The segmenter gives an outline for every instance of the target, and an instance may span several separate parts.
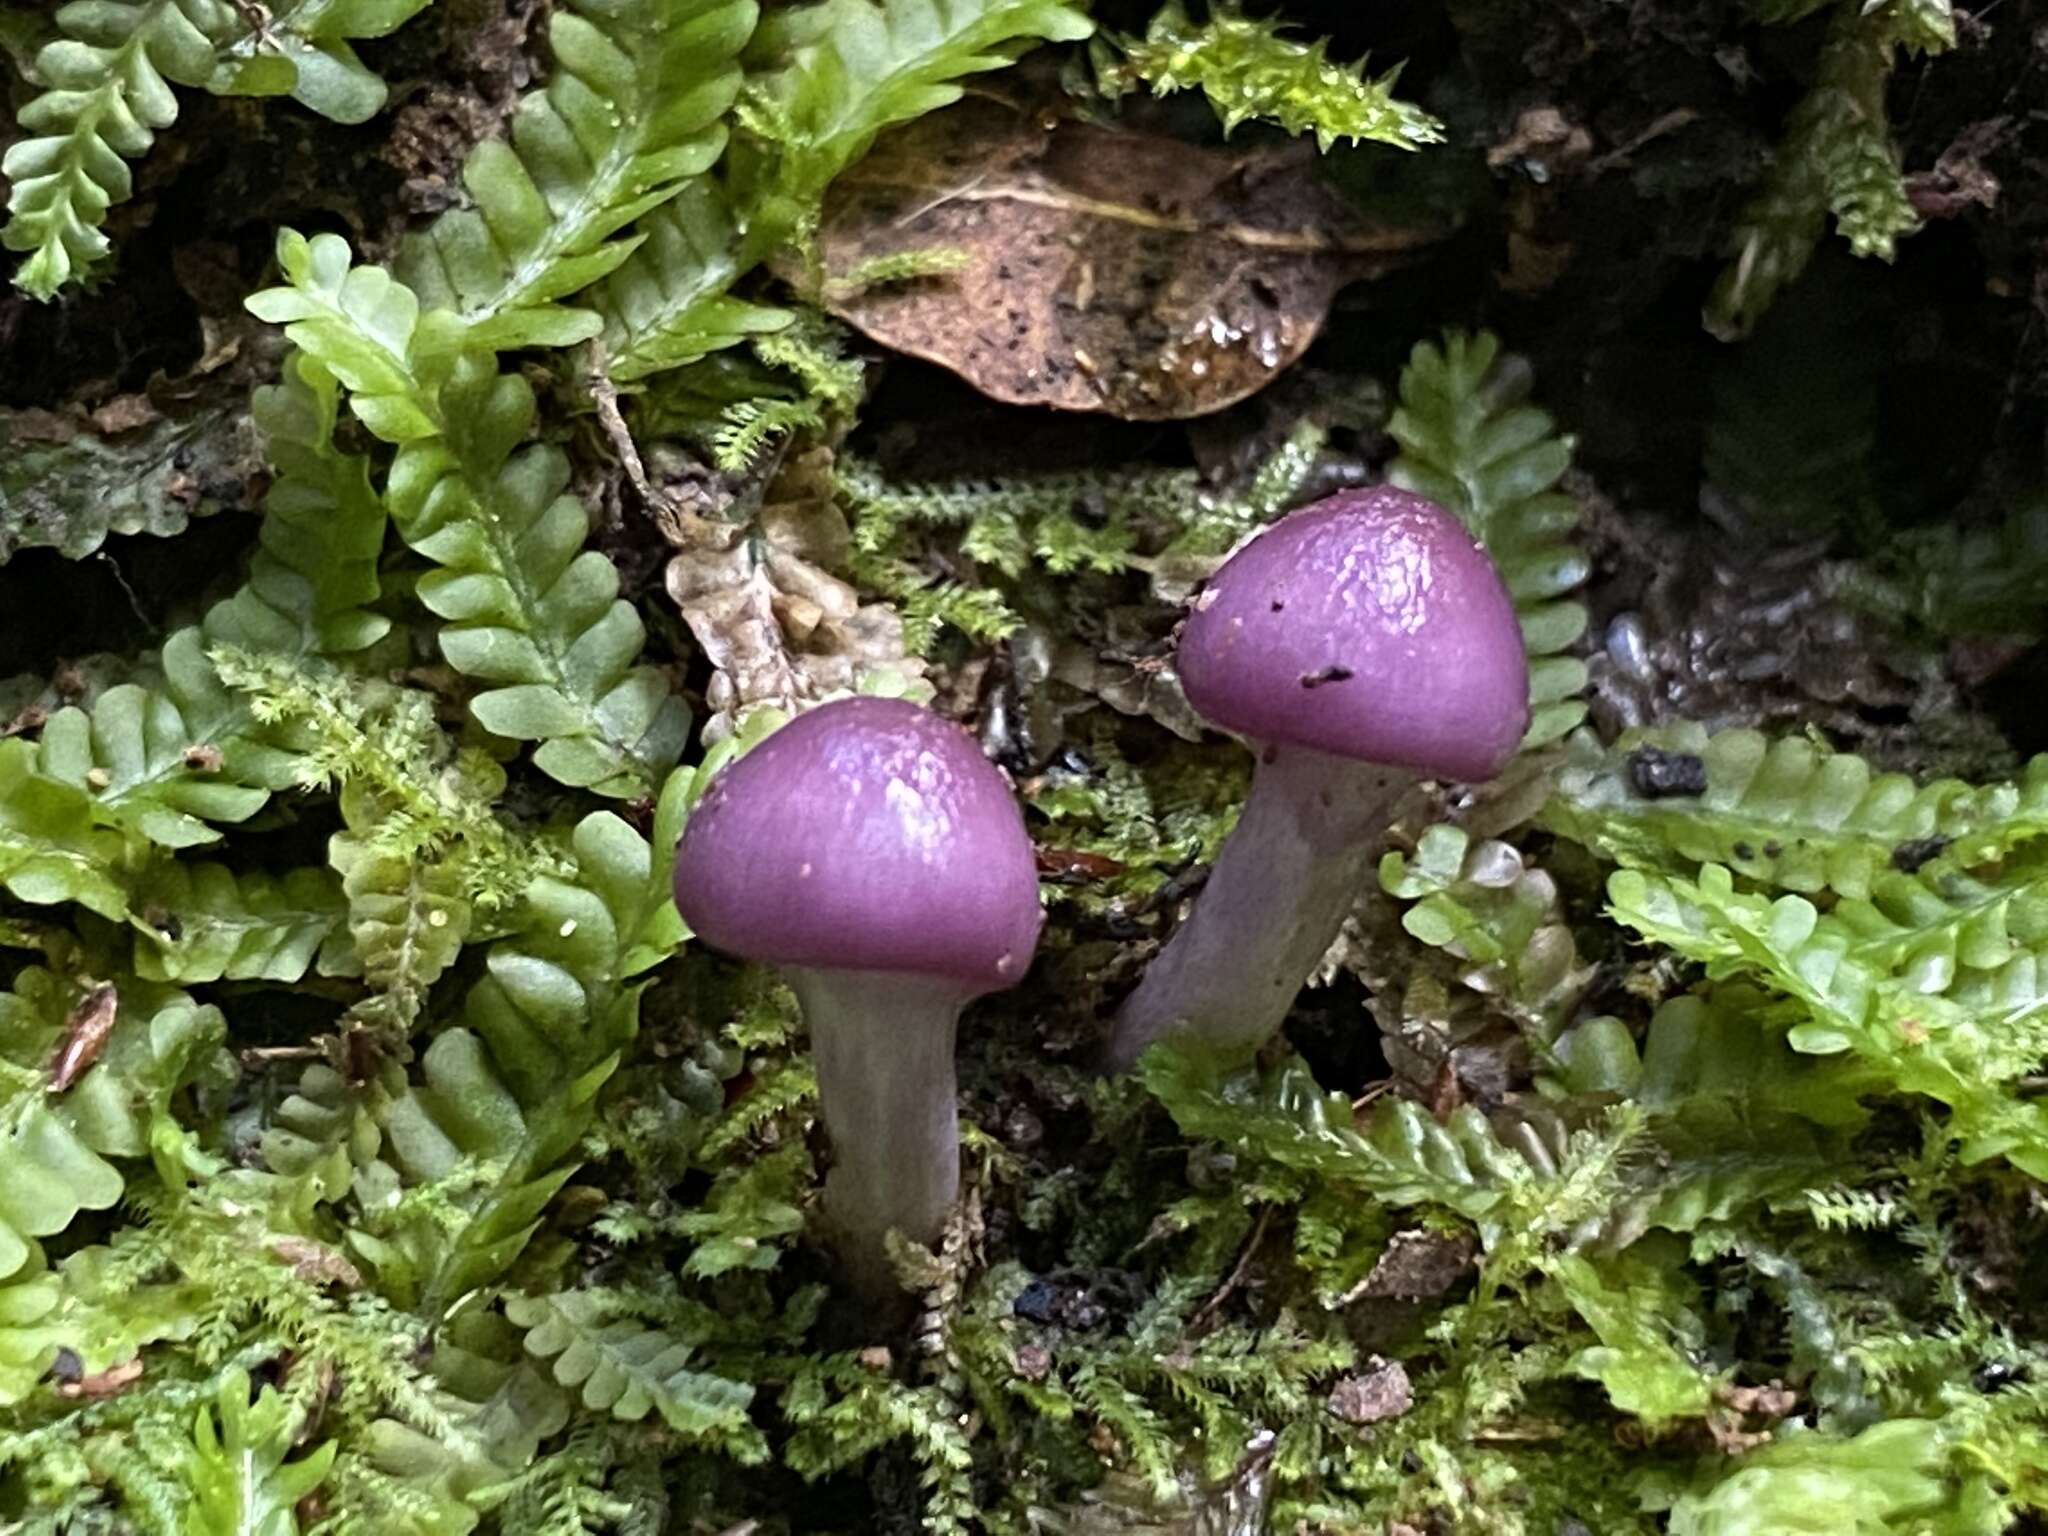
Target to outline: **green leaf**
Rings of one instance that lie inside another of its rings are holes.
[[[1997,1536],[2007,1521],[1983,1496],[1984,1470],[1955,1464],[1961,1447],[1942,1424],[1909,1417],[1877,1424],[1850,1438],[1813,1431],[1786,1434],[1730,1463],[1718,1482],[1679,1498],[1669,1511],[1671,1536],[1945,1536]],[[1977,1483],[1976,1498],[1964,1491]]]
[[[1752,985],[1727,982],[1704,993],[1667,1000],[1652,1016],[1640,1047],[1620,1020],[1600,1016],[1576,1024],[1557,1040],[1537,1087],[1558,1100],[1627,1098],[1648,1112],[1646,1137],[1654,1146],[1655,1174],[1617,1202],[1607,1232],[1617,1242],[1655,1226],[1688,1233],[1708,1224],[1731,1222],[1765,1202],[1797,1196],[1844,1165],[1853,1136],[1868,1120],[1859,1098],[1870,1085],[1869,1075],[1852,1060],[1798,1054],[1769,1023],[1770,998]]]
[[[236,613],[246,642],[288,656],[311,650],[325,656],[349,655],[373,644],[390,630],[390,620],[370,610],[381,593],[378,568],[386,527],[385,509],[371,485],[368,458],[340,450],[335,443],[340,407],[338,380],[310,357],[297,353],[286,361],[279,384],[255,390],[250,412],[263,437],[275,477],[264,502],[260,549]],[[288,616],[299,621],[299,636],[281,644],[272,615]],[[212,626],[216,641],[230,638],[223,622]]]
[[[39,906],[73,901],[104,917],[119,920],[127,914],[126,863],[121,837],[98,826],[91,797],[80,787],[41,776],[36,745],[18,737],[0,740],[0,884],[18,899]]]
[[[1571,1369],[1600,1383],[1617,1409],[1659,1426],[1674,1419],[1703,1417],[1714,1403],[1714,1380],[1691,1359],[1704,1346],[1705,1324],[1680,1289],[1677,1273],[1629,1256],[1597,1266],[1585,1256],[1564,1253],[1543,1266],[1600,1341],[1577,1352]]]
[[[140,1286],[119,1274],[108,1248],[94,1246],[75,1251],[53,1269],[47,1263],[40,1244],[29,1243],[27,1260],[11,1274],[0,1271],[0,1409],[51,1392],[50,1368],[61,1351],[68,1351],[85,1374],[99,1373],[134,1359],[144,1345],[165,1340],[190,1339],[206,1297],[201,1289],[181,1280]]]
[[[137,933],[136,970],[145,979],[189,984],[222,980],[300,981],[317,963],[322,974],[333,975],[358,968],[343,925],[345,909],[342,891],[329,870],[306,868],[275,878],[259,872],[240,873],[215,863],[183,864],[162,860],[137,885],[131,922]]]
[[[623,228],[683,193],[717,161],[726,139],[723,117],[739,91],[738,57],[758,17],[754,0],[582,0],[553,12],[548,28],[554,64],[547,86],[524,97],[511,123],[510,141],[487,140],[470,154],[462,175],[475,207],[451,210],[406,243],[398,271],[425,305],[454,311],[476,340],[494,348],[568,344],[595,334],[600,320],[586,311],[563,309],[558,301],[601,280],[630,255],[640,238],[615,238]]]
[[[389,94],[383,80],[361,62],[348,40],[387,36],[434,0],[288,0],[270,13],[265,26],[250,29],[221,51],[207,88],[220,95],[290,96],[312,111],[342,124],[362,124],[382,109]]]
[[[410,444],[393,464],[388,495],[392,514],[406,543],[439,566],[418,583],[419,597],[442,620],[441,650],[458,671],[490,685],[470,702],[480,724],[497,735],[540,743],[535,763],[561,782],[616,797],[645,793],[680,755],[688,717],[657,669],[634,666],[645,632],[634,606],[618,597],[619,574],[603,553],[581,550],[590,528],[582,502],[569,494],[567,457],[549,445],[512,449],[531,427],[535,403],[525,381],[470,358],[447,385],[449,436]]]
[[[1624,866],[1682,874],[1712,862],[1762,884],[1811,896],[1827,891],[1866,900],[1891,871],[1916,869],[1937,855],[1966,867],[1992,860],[2030,837],[2048,834],[2048,756],[2031,761],[2020,780],[1974,787],[1952,778],[1917,783],[1904,774],[1876,772],[1865,760],[1798,736],[1773,739],[1745,727],[1710,734],[1703,726],[1686,723],[1670,727],[1628,730],[1608,749],[1586,732],[1574,737],[1541,820],[1545,826]],[[1634,767],[1648,753],[1697,758],[1706,783],[1702,794],[1644,796],[1636,787]]]
[[[225,1032],[218,1010],[199,1006],[184,993],[143,982],[125,982],[105,994],[92,994],[49,971],[32,967],[15,976],[11,992],[0,993],[0,1167],[0,1277],[13,1274],[30,1259],[29,1239],[53,1237],[65,1231],[81,1211],[108,1209],[122,1196],[125,1179],[112,1160],[171,1153],[184,1137],[171,1115],[171,1100],[196,1072]],[[98,1049],[81,1057],[85,1068],[59,1092],[53,1070],[76,1028],[103,1031]]]
[[[181,1470],[192,1495],[182,1525],[186,1536],[298,1536],[296,1506],[326,1479],[339,1449],[333,1440],[291,1460],[306,1419],[302,1409],[290,1407],[274,1388],[266,1385],[252,1400],[249,1374],[238,1367],[223,1374],[214,1405],[200,1409],[194,1421],[193,1443]]]
[[[670,1428],[687,1437],[721,1444],[750,1462],[766,1459],[767,1445],[747,1416],[754,1389],[748,1385],[686,1367],[695,1353],[693,1346],[629,1319],[610,1316],[603,1295],[589,1291],[570,1291],[544,1297],[510,1297],[505,1305],[509,1319],[526,1331],[524,1348],[536,1358],[551,1361],[555,1381],[579,1393],[585,1407],[631,1422],[657,1411]]]
[[[0,239],[9,250],[31,253],[14,277],[17,287],[45,301],[84,276],[111,251],[101,227],[111,204],[127,199],[133,187],[127,162],[148,152],[158,131],[175,121],[178,108],[172,84],[200,85],[212,72],[216,42],[232,30],[237,14],[225,0],[76,0],[56,13],[65,36],[46,45],[37,56],[36,71],[43,89],[16,117],[26,135],[7,150],[0,172],[10,181],[9,220]]]

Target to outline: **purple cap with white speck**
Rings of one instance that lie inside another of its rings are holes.
[[[1472,782],[1493,778],[1512,756],[1529,723],[1527,663],[1513,604],[1490,558],[1453,515],[1420,495],[1384,486],[1333,495],[1281,519],[1230,556],[1197,599],[1178,646],[1178,669],[1191,704],[1211,722],[1251,739],[1411,769],[1423,775]]]
[[[716,777],[687,823],[677,854],[673,885],[680,914],[707,944],[745,958],[792,966],[901,973],[950,979],[970,997],[1016,984],[1031,963],[1042,919],[1033,850],[1008,784],[964,729],[901,699],[854,697],[826,703],[782,727]]]

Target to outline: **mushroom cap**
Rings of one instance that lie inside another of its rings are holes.
[[[1288,515],[1239,548],[1210,579],[1186,623],[1178,646],[1178,669],[1190,702],[1207,720],[1246,737],[1468,782],[1493,778],[1513,754],[1529,723],[1527,664],[1513,603],[1490,558],[1452,514],[1418,494],[1382,486],[1337,494]]]
[[[790,966],[910,974],[958,983],[965,998],[1015,985],[1031,963],[1042,919],[1033,849],[1008,784],[963,728],[902,700],[854,697],[823,704],[783,726],[716,777],[691,815],[678,848],[673,885],[680,914],[703,941],[740,957]]]

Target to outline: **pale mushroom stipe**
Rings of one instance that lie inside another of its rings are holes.
[[[969,1000],[1017,984],[1032,962],[1042,919],[1032,847],[1008,784],[965,730],[911,703],[879,698],[849,698],[821,705],[786,725],[719,774],[692,815],[679,845],[674,880],[678,909],[702,941],[736,956],[777,965],[801,1002],[814,1051],[821,1110],[834,1155],[825,1195],[826,1214],[854,1280],[871,1297],[893,1290],[883,1239],[892,1227],[918,1243],[936,1238],[958,1193],[959,1162],[954,1053],[957,1020]]]
[[[1527,666],[1514,606],[1490,558],[1452,514],[1421,496],[1385,486],[1339,494],[1284,517],[1225,560],[1195,603],[1178,643],[1178,669],[1190,704],[1212,724],[1245,738],[1258,756],[1251,793],[1193,908],[1118,1013],[1107,1055],[1110,1068],[1127,1068],[1151,1042],[1172,1033],[1226,1048],[1254,1048],[1277,1029],[1367,880],[1379,837],[1398,798],[1419,776],[1473,782],[1495,777],[1513,755],[1529,721]]]

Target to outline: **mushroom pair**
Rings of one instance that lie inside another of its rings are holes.
[[[1384,487],[1336,496],[1283,518],[1227,559],[1198,599],[1179,640],[1179,668],[1190,702],[1211,722],[1246,737],[1260,753],[1252,791],[1195,907],[1119,1011],[1107,1056],[1121,1068],[1168,1033],[1249,1049],[1269,1038],[1334,936],[1364,878],[1393,801],[1419,776],[1486,780],[1510,758],[1528,723],[1526,664],[1514,608],[1489,559],[1452,515],[1421,497]],[[1032,848],[1005,782],[964,731],[906,702],[860,698],[830,703],[799,717],[720,775],[690,820],[677,855],[676,896],[683,917],[713,947],[780,966],[800,999],[813,1040],[822,1113],[836,1156],[824,1203],[856,1282],[871,1295],[888,1294],[887,1230],[924,1242],[936,1235],[957,1194],[959,1172],[953,1057],[956,1020],[967,1001],[1018,982],[1031,961],[1041,921]]]

